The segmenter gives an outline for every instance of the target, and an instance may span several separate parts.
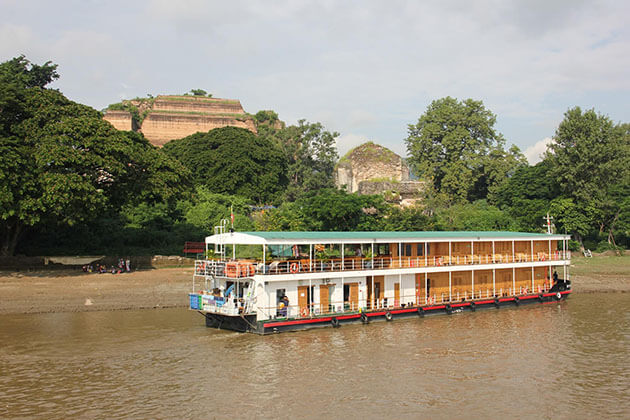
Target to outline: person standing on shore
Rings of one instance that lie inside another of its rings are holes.
[[[131,266],[129,257],[128,257],[125,262],[125,264],[126,272],[130,272],[131,270]]]

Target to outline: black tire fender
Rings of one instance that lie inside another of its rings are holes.
[[[387,311],[385,314],[385,318],[388,322],[393,320],[393,317],[390,311]]]
[[[561,300],[562,296],[563,295],[559,292],[557,292],[555,298],[556,296],[556,298],[558,301]]]
[[[362,323],[366,324],[369,323],[369,320],[366,314],[365,313],[361,313],[361,314],[360,318]]]
[[[334,316],[331,320],[331,324],[333,327],[334,328],[339,328],[340,324],[338,319],[335,317]]]
[[[514,303],[517,305],[519,305],[519,302],[520,300],[518,296],[515,296],[514,299]]]
[[[420,317],[424,317],[425,315],[425,310],[421,307],[420,306],[417,310],[418,314]]]
[[[475,312],[476,310],[476,306],[475,302],[470,302],[470,307],[471,311]]]
[[[446,313],[450,315],[451,313],[452,315],[452,306],[450,304],[446,304],[445,307]]]
[[[495,298],[494,301],[495,307],[498,308],[500,307],[500,302],[499,298]]]

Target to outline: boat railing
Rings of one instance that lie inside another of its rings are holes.
[[[281,274],[295,274],[321,272],[353,271],[379,269],[406,268],[452,266],[511,263],[523,263],[567,260],[571,258],[571,251],[556,251],[549,254],[545,252],[527,253],[523,252],[484,254],[443,255],[408,257],[377,256],[373,258],[351,256],[343,259],[339,258],[315,259],[311,260],[306,258],[277,260],[265,264],[251,259],[247,259],[232,261],[210,260],[195,260],[195,275],[238,278],[251,277],[256,274],[276,275]]]
[[[273,319],[293,319],[310,318],[329,315],[339,315],[377,310],[392,310],[431,305],[448,304],[506,297],[521,296],[548,292],[548,286],[537,285],[533,292],[529,287],[523,286],[495,289],[484,287],[476,290],[454,291],[450,294],[446,291],[433,292],[428,295],[402,295],[398,298],[391,298],[371,299],[364,303],[344,301],[334,301],[322,304],[316,303],[297,305],[288,305],[280,304],[276,306],[264,307],[258,307],[259,311]]]

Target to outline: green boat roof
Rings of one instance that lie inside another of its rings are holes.
[[[332,231],[260,231],[258,232],[244,232],[226,233],[222,235],[213,235],[205,239],[207,243],[223,242],[228,243],[265,243],[269,244],[278,243],[333,243],[344,242],[349,243],[353,241],[360,242],[409,242],[431,240],[441,241],[456,240],[478,240],[557,240],[568,239],[569,235],[499,231],[362,231],[358,232]]]

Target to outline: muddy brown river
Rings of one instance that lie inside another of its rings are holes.
[[[145,419],[176,418],[349,418],[541,418],[630,418],[630,293],[574,294],[567,302],[487,310],[468,313],[403,320],[280,334],[266,337],[207,329],[200,314],[183,309],[14,315],[0,315],[0,418],[122,418]]]

